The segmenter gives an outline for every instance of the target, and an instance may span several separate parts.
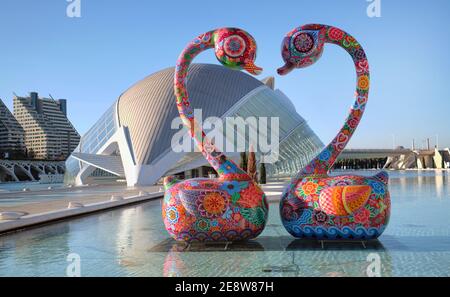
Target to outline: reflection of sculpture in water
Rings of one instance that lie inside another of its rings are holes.
[[[238,275],[243,276],[248,275],[252,275],[254,264],[264,260],[264,249],[262,245],[254,241],[240,243],[236,242],[228,244],[212,245],[197,243],[190,245],[181,245],[176,243],[172,245],[165,259],[163,267],[163,276],[168,277],[187,277],[200,276],[204,277],[219,276],[234,276]],[[217,263],[224,262],[228,265],[214,265],[211,263]]]
[[[369,273],[379,273],[383,276],[391,276],[393,272],[392,258],[380,241],[374,240],[362,243],[358,241],[336,243],[328,241],[323,243],[317,241],[301,240],[297,239],[291,242],[281,243],[278,238],[274,238],[275,242],[267,242],[269,246],[252,241],[250,245],[243,245],[225,250],[225,245],[206,246],[201,244],[193,247],[184,246],[179,244],[173,244],[168,252],[163,265],[163,273],[165,277],[173,276],[177,277],[196,276],[208,277],[213,276],[287,276],[291,277],[300,276],[373,276]],[[226,263],[226,265],[210,265],[217,262]],[[381,265],[376,267],[378,259]]]
[[[206,136],[201,127],[194,117],[193,109],[190,102],[186,84],[189,67],[192,61],[198,54],[207,49],[214,48],[216,56],[223,65],[235,69],[244,69],[253,74],[259,74],[262,69],[254,65],[254,61],[256,57],[256,43],[252,36],[240,29],[234,28],[224,28],[208,32],[198,37],[187,46],[181,54],[176,67],[174,84],[178,110],[181,118],[201,152],[218,174],[220,178],[214,179],[197,178],[183,181],[179,181],[172,177],[166,177],[164,182],[166,190],[162,209],[162,213],[166,229],[173,238],[179,241],[195,242],[200,241],[232,241],[245,240],[257,237],[263,230],[267,220],[268,206],[264,192],[245,172],[218,150]]]
[[[310,24],[295,29],[288,33],[282,44],[282,55],[286,64],[277,71],[281,75],[285,75],[293,69],[306,67],[316,62],[322,54],[326,42],[338,45],[346,50],[351,56],[355,64],[357,77],[356,100],[344,125],[337,135],[326,148],[294,177],[283,193],[280,205],[280,212],[283,224],[289,233],[294,236],[300,238],[335,239],[371,239],[379,237],[383,232],[388,224],[390,213],[390,196],[388,190],[388,175],[384,171],[372,177],[366,177],[350,175],[336,176],[329,176],[328,173],[338,157],[344,149],[359,124],[365,109],[369,92],[369,64],[363,49],[356,39],[338,28],[324,25]]]
[[[292,252],[292,266],[298,266],[298,274],[294,276],[311,276],[342,277],[377,276],[388,277],[393,275],[393,267],[392,258],[389,252],[380,241],[376,240],[364,241],[354,241],[338,242],[330,241],[322,242],[299,239],[295,239],[286,248],[286,252]]]
[[[176,244],[174,244],[172,248],[168,253],[165,259],[163,267],[163,276],[166,277],[180,277],[187,276],[186,272],[186,268],[183,261],[180,256],[180,254],[184,248],[179,248],[181,247]]]

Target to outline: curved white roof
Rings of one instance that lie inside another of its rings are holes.
[[[177,131],[171,129],[171,121],[179,115],[176,107],[173,87],[174,67],[163,70],[149,76],[132,86],[119,97],[117,110],[118,114],[119,125],[128,127],[130,133],[136,164],[150,164],[170,147],[172,135]],[[201,108],[204,118],[212,116],[220,117],[244,96],[254,89],[264,84],[250,75],[218,65],[206,64],[193,64],[189,72],[187,86],[193,108]]]
[[[79,146],[66,163],[66,171],[67,181],[75,180],[75,184],[84,184],[96,167],[117,176],[125,177],[129,186],[153,184],[165,175],[179,172],[206,165],[206,161],[200,153],[176,153],[171,148],[172,136],[180,131],[171,129],[172,121],[179,116],[173,89],[174,67],[153,74],[138,82],[125,91],[97,122],[82,138]],[[268,174],[279,175],[294,172],[300,168],[318,152],[323,145],[301,116],[297,113],[293,104],[280,90],[274,90],[274,79],[270,78],[261,81],[245,73],[218,65],[204,64],[193,64],[189,72],[187,85],[193,109],[202,109],[202,118],[237,116],[244,118],[253,117],[279,118],[279,139],[270,139],[271,144],[279,145],[275,149],[280,152],[278,161],[268,168]],[[227,152],[228,157],[239,157],[239,153]],[[120,156],[113,159],[103,158],[104,155]],[[269,135],[269,131],[262,128],[261,133]]]

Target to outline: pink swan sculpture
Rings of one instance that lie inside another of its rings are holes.
[[[258,74],[263,70],[254,64],[257,49],[255,40],[252,36],[243,30],[236,28],[221,28],[201,35],[188,44],[181,54],[176,64],[174,86],[177,106],[181,119],[203,155],[218,174],[218,179],[195,178],[183,181],[179,181],[172,177],[166,177],[164,181],[165,187],[165,195],[162,208],[162,213],[166,229],[173,238],[178,241],[194,242],[199,241],[236,241],[245,240],[257,237],[264,229],[268,215],[268,206],[264,192],[246,173],[217,149],[205,135],[200,125],[196,122],[186,86],[186,80],[191,62],[198,54],[207,49],[214,48],[217,59],[224,65],[233,69],[244,69],[252,74]]]
[[[280,204],[280,213],[283,224],[289,233],[298,238],[333,239],[374,239],[379,237],[385,229],[388,223],[390,215],[390,195],[388,191],[388,174],[384,171],[372,177],[367,177],[350,175],[336,176],[329,176],[328,173],[338,157],[345,147],[359,124],[365,109],[369,92],[369,65],[364,50],[354,37],[339,29],[331,26],[316,24],[308,24],[293,30],[287,34],[282,43],[282,56],[285,62],[284,66],[278,69],[279,75],[285,75],[295,68],[303,68],[311,65],[319,59],[323,51],[325,43],[330,43],[338,45],[346,50],[351,56],[355,64],[357,77],[356,100],[342,128],[329,145],[294,177],[283,193]]]

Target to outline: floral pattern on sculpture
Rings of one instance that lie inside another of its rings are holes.
[[[337,176],[332,176],[328,174],[336,160],[345,148],[360,123],[366,107],[370,85],[369,65],[366,54],[355,38],[340,29],[331,26],[316,24],[309,24],[294,29],[287,34],[282,43],[282,56],[286,64],[278,70],[279,74],[284,75],[295,68],[302,68],[313,63],[321,56],[325,43],[333,43],[345,49],[351,56],[354,62],[357,76],[356,99],[342,128],[331,142],[308,164],[294,177],[283,193],[280,204],[280,216],[287,231],[295,237],[304,238],[333,239],[371,239],[376,238],[382,234],[388,224],[390,216],[390,195],[388,189],[388,173],[382,172],[372,177],[364,177],[351,175]],[[298,49],[292,46],[290,40],[302,34],[308,34],[315,37],[312,52],[299,53]]]
[[[262,232],[266,224],[268,213],[268,206],[265,195],[258,185],[252,181],[248,174],[216,148],[206,136],[195,119],[186,84],[190,64],[197,55],[208,49],[214,49],[217,58],[223,65],[237,70],[244,69],[252,74],[257,74],[262,70],[253,63],[256,56],[256,43],[253,37],[245,31],[235,28],[221,28],[201,35],[189,43],[180,55],[175,68],[174,87],[177,108],[183,123],[205,158],[219,175],[217,179],[198,178],[178,182],[174,177],[165,177],[165,184],[166,190],[163,202],[162,214],[166,230],[176,240],[189,242],[202,241],[226,241],[245,240],[254,238]]]

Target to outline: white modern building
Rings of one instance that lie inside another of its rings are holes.
[[[209,165],[199,152],[174,152],[171,146],[172,136],[180,131],[171,128],[173,120],[178,117],[173,88],[174,68],[169,68],[146,77],[125,91],[82,138],[79,145],[66,162],[66,183],[80,185],[95,182],[96,179],[125,180],[129,186],[146,185],[153,185],[166,175],[182,173],[185,178],[206,174],[197,170]],[[279,161],[269,166],[267,170],[269,176],[294,174],[316,155],[324,145],[309,127],[305,120],[297,113],[293,104],[280,90],[274,89],[274,81],[272,77],[263,82],[243,72],[228,69],[222,66],[206,64],[193,64],[190,69],[187,86],[193,108],[201,108],[203,118],[214,117],[223,118],[233,116],[239,116],[245,119],[251,116],[260,117],[279,117]],[[227,153],[227,156],[239,161],[239,153]]]

